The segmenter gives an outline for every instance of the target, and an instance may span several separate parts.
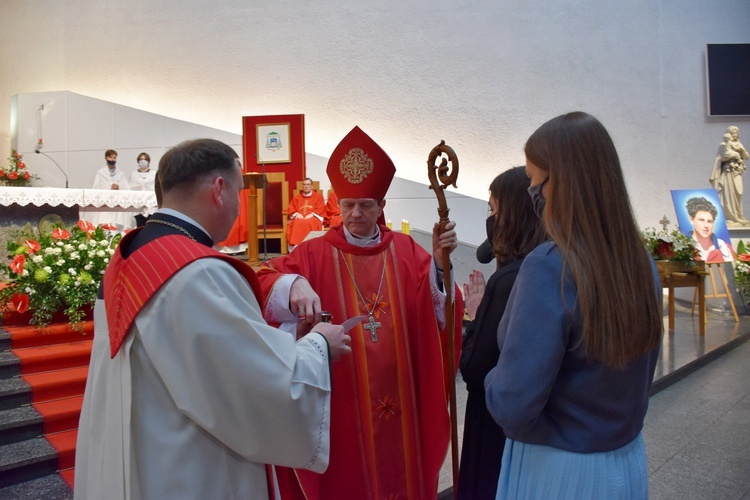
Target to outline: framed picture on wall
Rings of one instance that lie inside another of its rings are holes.
[[[680,231],[694,240],[699,253],[699,259],[709,263],[733,262],[734,258],[734,251],[732,247],[729,233],[717,189],[701,189],[671,190],[672,196]]]
[[[285,123],[259,124],[256,125],[256,132],[258,163],[291,163],[290,122]]]

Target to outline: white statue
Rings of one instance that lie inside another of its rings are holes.
[[[714,188],[718,191],[720,200],[723,207],[725,218],[728,225],[750,225],[750,221],[743,216],[742,199],[743,187],[741,175],[746,171],[745,161],[748,157],[748,153],[739,140],[739,128],[735,126],[729,126],[723,137],[724,141],[720,144],[713,171],[709,180]]]

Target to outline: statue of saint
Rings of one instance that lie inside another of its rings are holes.
[[[724,141],[720,144],[713,171],[709,180],[714,188],[718,191],[720,200],[723,207],[725,217],[728,226],[750,225],[750,221],[743,216],[742,200],[743,187],[741,175],[746,171],[745,161],[748,157],[748,153],[739,140],[739,128],[735,126],[729,126],[723,137]]]

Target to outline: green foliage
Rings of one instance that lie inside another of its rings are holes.
[[[695,261],[698,253],[695,242],[692,238],[682,233],[677,229],[670,231],[665,230],[657,231],[651,227],[641,232],[644,243],[655,260],[664,260],[688,263]]]
[[[111,226],[94,226],[86,221],[79,221],[76,226],[66,228],[60,224],[35,230],[29,225],[22,229],[15,240],[7,241],[8,263],[0,265],[0,270],[9,280],[6,287],[0,291],[0,303],[12,311],[23,312],[32,310],[31,323],[43,327],[50,323],[53,313],[62,309],[72,326],[77,329],[82,329],[82,323],[87,307],[93,307],[105,269],[121,236],[115,232]]]

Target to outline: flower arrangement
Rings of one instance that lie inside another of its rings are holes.
[[[642,237],[647,248],[655,260],[663,260],[686,263],[694,263],[698,254],[694,240],[690,237],[682,233],[677,229],[670,231],[665,229],[658,232],[652,227],[642,231]]]
[[[0,266],[0,270],[8,279],[7,286],[0,291],[0,304],[10,310],[20,313],[32,310],[30,323],[43,327],[50,323],[54,312],[62,309],[74,329],[81,330],[86,308],[94,305],[104,271],[121,237],[111,225],[95,226],[89,222],[82,220],[70,229],[57,224],[45,229],[42,224],[37,232],[28,225],[22,230],[15,241],[8,241],[7,246],[9,262]]]
[[[743,241],[740,241],[737,246],[736,254],[736,260],[734,270],[735,281],[737,288],[742,294],[745,301],[750,303],[750,251]]]
[[[16,186],[18,187],[30,185],[33,180],[39,178],[35,175],[32,175],[27,169],[26,165],[22,160],[22,155],[18,154],[16,150],[12,150],[10,158],[8,156],[9,165],[4,167],[0,168],[0,182],[8,186]]]

